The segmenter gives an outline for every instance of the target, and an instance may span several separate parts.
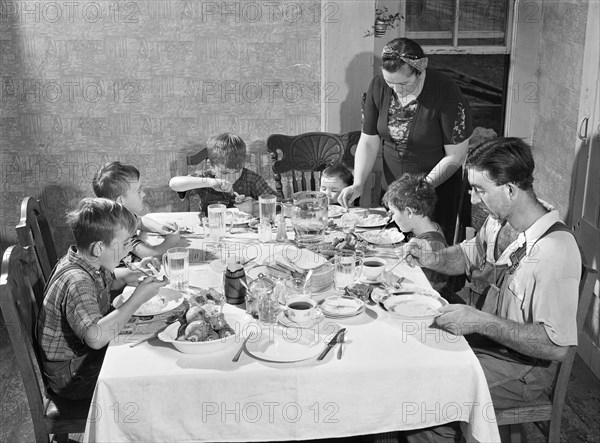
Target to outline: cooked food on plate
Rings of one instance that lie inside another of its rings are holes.
[[[366,218],[358,220],[357,226],[366,227],[371,227],[385,225],[388,221],[388,216],[379,214],[370,214]]]
[[[202,342],[206,341],[217,340],[235,334],[235,332],[226,321],[223,313],[220,312],[220,308],[211,300],[202,305],[194,305],[190,307],[180,319],[181,324],[178,330],[177,337],[178,341]]]

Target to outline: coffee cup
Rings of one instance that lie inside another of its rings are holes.
[[[386,260],[376,257],[370,257],[363,260],[362,274],[365,279],[369,281],[374,281],[378,279],[385,269],[387,264]]]
[[[317,314],[316,306],[316,302],[310,298],[302,297],[292,298],[287,300],[287,317],[293,322],[299,324],[307,323],[314,319]]]

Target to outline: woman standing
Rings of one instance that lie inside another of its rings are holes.
[[[338,202],[346,207],[362,194],[364,185],[372,170],[381,144],[383,144],[383,168],[385,180],[388,185],[405,173],[425,173],[436,190],[437,202],[433,217],[441,226],[448,242],[452,243],[462,181],[462,164],[466,156],[469,138],[472,132],[471,117],[468,105],[459,88],[451,79],[432,69],[427,69],[428,60],[419,44],[409,39],[398,38],[391,41],[384,47],[382,55],[382,73],[373,79],[368,90],[364,107],[364,122],[355,157],[354,183],[341,191]]]

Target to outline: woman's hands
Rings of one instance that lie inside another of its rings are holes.
[[[337,200],[340,205],[347,209],[351,205],[354,200],[362,195],[362,186],[356,185],[351,185],[341,190]]]

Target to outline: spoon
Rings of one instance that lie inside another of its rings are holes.
[[[307,274],[305,278],[305,283],[304,281],[303,289],[306,289],[309,283],[314,271],[313,269],[310,269]]]
[[[249,339],[253,334],[251,332],[244,340],[241,345],[240,347],[232,359],[232,362],[237,362],[239,359],[242,353],[244,348],[245,348],[246,344]]]

